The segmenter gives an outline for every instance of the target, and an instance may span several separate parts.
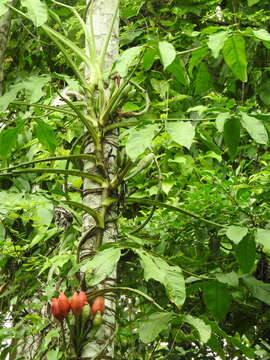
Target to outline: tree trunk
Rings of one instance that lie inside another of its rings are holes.
[[[85,214],[83,221],[83,230],[84,242],[81,248],[80,255],[80,259],[91,258],[94,254],[97,248],[103,243],[116,241],[117,233],[116,223],[112,222],[108,222],[108,218],[113,216],[113,209],[106,204],[107,200],[113,196],[109,189],[85,178],[83,190],[83,200],[84,204],[99,212],[104,219],[104,227],[97,229],[95,221],[90,215]],[[108,180],[112,180],[116,168],[115,163],[118,146],[117,139],[118,135],[116,131],[100,136],[99,146],[90,141],[86,144],[84,151],[87,154],[93,154],[97,159],[97,163],[85,162],[84,167],[84,171],[96,174]],[[94,339],[90,341],[85,347],[82,356],[94,359],[113,359],[114,355],[113,346],[113,338],[115,330],[115,300],[106,298],[105,304],[106,308],[103,318],[103,324]],[[97,59],[100,56],[102,47],[109,31],[116,10],[118,6],[118,0],[95,0],[93,4],[93,27]],[[106,54],[102,73],[110,70],[118,55],[118,18],[117,16]],[[109,278],[102,282],[101,286],[114,286],[116,279],[116,272]],[[85,74],[87,81],[91,83],[93,76],[87,68]],[[97,117],[98,134],[102,134],[102,125]],[[91,20],[88,12],[87,23],[88,30],[91,26]],[[86,283],[87,290],[92,290]]]

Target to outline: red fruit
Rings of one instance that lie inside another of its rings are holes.
[[[80,291],[79,294],[79,295],[82,305],[83,306],[88,303],[88,299],[85,292],[84,291]]]
[[[62,321],[63,321],[63,317],[64,318],[60,311],[59,307],[59,303],[57,298],[52,298],[51,309],[51,311],[53,315],[57,320]]]
[[[100,311],[101,314],[103,314],[105,309],[105,300],[103,296],[99,296],[96,298],[95,299],[92,304],[91,309],[93,316],[95,316],[96,312],[99,311]]]
[[[70,305],[71,309],[76,316],[79,316],[81,313],[83,305],[82,301],[77,292],[75,292],[72,297],[70,303]]]
[[[63,317],[66,317],[70,310],[70,304],[69,300],[63,292],[60,292],[59,298],[58,299],[58,303],[60,312]]]

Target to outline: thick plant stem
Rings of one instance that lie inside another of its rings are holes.
[[[95,155],[95,161],[84,161],[84,171],[95,175],[104,179],[104,185],[90,179],[85,179],[83,187],[83,204],[95,210],[103,220],[103,224],[97,228],[96,220],[86,212],[83,219],[83,241],[78,256],[79,261],[87,258],[91,258],[102,243],[115,241],[117,236],[117,229],[115,223],[110,223],[106,220],[113,215],[112,198],[114,195],[110,186],[108,185],[115,176],[115,165],[118,147],[118,130],[112,130],[104,134],[104,129],[105,125],[101,120],[100,115],[103,110],[104,103],[106,96],[106,90],[103,86],[103,74],[111,69],[114,62],[118,55],[118,14],[116,14],[119,0],[92,0],[91,4],[88,8],[88,13],[86,17],[87,29],[95,47],[94,52],[97,59],[103,59],[96,64],[98,68],[97,73],[93,73],[92,69],[86,68],[85,73],[85,77],[91,89],[95,89],[94,95],[95,99],[91,98],[86,99],[89,111],[95,112],[96,116],[96,124],[98,136],[98,141],[94,142],[90,140],[84,148],[84,154]],[[94,359],[114,359],[114,354],[113,339],[115,335],[116,328],[115,317],[115,301],[110,298],[110,301],[105,295],[105,312],[103,316],[103,322],[94,337],[89,339],[82,352],[83,357]],[[98,287],[98,288],[115,286],[116,280],[116,271]],[[91,54],[94,50],[88,48],[86,43],[86,48],[87,54]],[[92,283],[88,285],[86,277],[86,286],[89,291]],[[96,226],[96,231],[88,231],[95,228]]]

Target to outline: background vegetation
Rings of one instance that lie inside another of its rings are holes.
[[[115,68],[122,78],[132,73],[132,89],[118,113],[120,150],[117,162],[118,174],[129,162],[132,166],[118,190],[116,211],[119,227],[117,243],[101,247],[96,259],[83,265],[93,272],[86,280],[88,288],[102,280],[117,266],[118,285],[137,290],[124,292],[117,302],[118,330],[115,339],[115,359],[225,359],[269,359],[270,282],[269,253],[270,249],[269,162],[270,87],[269,66],[270,35],[269,31],[270,7],[268,0],[197,1],[187,0],[152,1],[122,0],[120,7],[121,28],[120,44],[121,56]],[[0,273],[0,347],[3,360],[22,346],[25,338],[33,337],[35,344],[32,354],[19,353],[15,359],[60,359],[64,356],[58,324],[53,322],[48,309],[43,308],[60,289],[69,295],[80,286],[75,275],[79,268],[76,254],[81,235],[83,210],[63,203],[67,200],[81,203],[82,177],[64,171],[68,169],[82,170],[82,158],[41,161],[50,157],[63,157],[81,153],[83,126],[74,111],[64,104],[52,109],[59,92],[66,86],[79,93],[80,86],[64,57],[42,29],[44,21],[83,48],[84,36],[78,21],[68,9],[47,0],[50,18],[44,3],[28,0],[16,5],[20,11],[29,14],[31,21],[12,11],[12,26],[4,63],[4,95],[0,98],[1,118],[0,149]],[[81,1],[65,1],[83,14],[85,4]],[[135,117],[144,107],[149,96],[151,104],[147,112]],[[6,7],[0,4],[0,15],[5,13]],[[80,103],[74,98],[74,104],[80,108]],[[10,328],[6,326],[10,317],[12,324]]]

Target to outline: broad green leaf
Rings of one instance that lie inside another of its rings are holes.
[[[252,31],[255,37],[259,39],[259,40],[266,41],[270,41],[270,35],[268,31],[264,29],[255,30],[253,29]]]
[[[6,13],[7,13],[9,8],[5,5],[7,2],[6,0],[1,0],[0,7],[0,17],[2,16]]]
[[[218,281],[226,284],[230,286],[231,286],[235,287],[239,285],[239,278],[237,274],[233,271],[229,273],[216,273],[215,275]]]
[[[194,317],[190,315],[187,315],[183,316],[183,321],[191,325],[198,331],[200,338],[200,340],[204,343],[205,343],[210,339],[211,335],[211,326],[206,324],[205,323],[204,321],[197,317]]]
[[[52,203],[50,202],[45,198],[41,198],[39,199],[38,200],[38,206],[34,207],[33,211],[35,223],[34,224],[39,227],[45,228],[49,227],[54,215],[54,208]],[[35,200],[33,197],[33,201]]]
[[[116,267],[121,255],[121,250],[118,248],[111,248],[100,251],[89,261],[89,260],[83,262],[82,269],[86,274],[87,283],[91,286],[97,285],[99,283],[103,280],[108,276],[112,274]]]
[[[26,79],[20,84],[21,89],[25,89],[27,92],[27,98],[28,96],[30,102],[33,103],[38,102],[45,93],[43,89],[45,85],[49,82],[50,78],[49,76],[42,76],[32,75],[34,76],[30,76]]]
[[[143,67],[146,71],[150,70],[155,60],[155,56],[157,55],[157,50],[155,49],[150,48],[146,50],[143,57]]]
[[[176,142],[176,143],[189,149],[190,149],[192,143],[195,135],[195,127],[188,121],[178,121],[176,122],[168,122],[167,125],[167,131],[170,136],[171,136],[172,140]]]
[[[169,266],[166,271],[165,279],[164,283],[169,300],[175,304],[178,308],[181,308],[185,300],[185,283],[182,271],[178,266]]]
[[[264,125],[261,120],[255,118],[245,113],[241,112],[241,116],[242,116],[241,122],[242,126],[246,129],[249,134],[254,140],[260,144],[267,144],[268,142],[268,134],[266,129]]]
[[[59,350],[50,350],[47,354],[47,360],[57,360],[58,358]]]
[[[236,78],[244,82],[248,81],[247,80],[247,63],[245,47],[245,41],[243,37],[239,35],[232,35],[225,41],[223,49],[223,53],[224,59],[226,63],[233,73]]]
[[[167,262],[160,258],[152,255],[142,250],[134,250],[140,256],[141,260],[141,264],[144,270],[144,277],[146,281],[153,279],[159,282],[165,286],[166,292],[170,300],[179,308],[182,306],[185,300],[185,284],[182,272],[180,268],[176,266],[169,266]]]
[[[186,71],[185,66],[181,58],[177,57],[176,57],[174,61],[167,67],[167,71],[171,72],[175,77],[179,83],[183,84],[185,86],[189,85],[190,81]]]
[[[235,253],[236,258],[240,266],[241,271],[245,274],[245,273],[249,273],[252,269],[255,261],[256,255],[256,244],[253,237],[251,236],[245,236],[240,242],[237,246]]]
[[[16,128],[10,128],[8,129],[4,129],[0,134],[0,158],[5,159],[7,158],[16,144],[17,140],[18,133],[18,129]]]
[[[258,3],[259,2],[261,1],[259,0],[248,0],[248,6],[250,6],[250,7]]]
[[[226,232],[227,237],[231,240],[236,244],[237,244],[247,235],[248,229],[245,227],[237,226],[231,225],[233,226],[229,226]]]
[[[165,70],[172,62],[173,62],[176,56],[176,52],[174,46],[170,43],[165,41],[161,41],[158,46],[159,48],[160,56]]]
[[[245,284],[254,297],[267,304],[270,305],[270,284],[260,281],[253,277],[248,275],[243,277],[244,284]]]
[[[226,121],[230,116],[230,113],[229,112],[225,112],[223,113],[219,113],[216,119],[215,124],[216,122],[216,127],[219,132],[222,133],[224,129],[224,125]]]
[[[196,75],[195,84],[195,94],[198,95],[203,95],[210,92],[213,86],[212,77],[208,70],[208,66],[203,62],[199,65]]]
[[[143,128],[139,129],[135,129],[135,128],[131,130],[126,145],[126,152],[129,157],[130,157],[132,161],[135,161],[138,156],[142,154],[145,150],[147,148],[151,146],[152,139],[154,138],[155,134],[158,129],[158,125],[148,125]]]
[[[136,46],[138,47],[133,47],[126,50],[121,54],[116,63],[115,68],[121,77],[126,77],[130,66],[134,65],[134,61],[136,60],[140,53],[142,48],[140,47],[142,46]]]
[[[193,70],[193,69],[199,65],[200,65],[201,61],[206,57],[209,52],[209,51],[206,47],[202,47],[204,48],[201,48],[192,52],[192,54],[191,58],[189,62],[188,73],[189,71],[190,76],[192,76]]]
[[[4,95],[0,97],[0,110],[5,111],[8,107],[11,102],[15,100],[17,95],[18,89],[14,87],[11,90],[7,91]]]
[[[211,51],[214,58],[218,58],[219,54],[222,49],[224,45],[224,42],[228,39],[229,35],[229,32],[227,31],[222,31],[215,33],[216,34],[209,35],[209,39],[207,43],[208,46]]]
[[[204,284],[203,289],[203,297],[205,304],[208,309],[212,314],[216,320],[220,321],[224,318],[229,310],[230,306],[230,294],[226,285],[214,280],[215,281],[210,281]]]
[[[138,331],[139,333],[140,340],[145,343],[149,343],[153,341],[159,334],[162,330],[165,330],[169,328],[169,323],[172,319],[173,317],[173,313],[163,312],[152,313],[147,319],[148,320],[141,320],[140,323]]]
[[[227,119],[224,125],[224,138],[226,145],[227,145],[229,154],[233,160],[237,153],[237,149],[240,138],[240,121],[237,117],[232,117]]]
[[[56,137],[55,137],[53,129],[41,119],[36,119],[37,125],[35,129],[37,137],[42,145],[48,150],[52,153],[54,153],[55,150],[57,145]]]
[[[255,239],[256,243],[258,243],[264,246],[264,248],[266,251],[270,251],[270,229],[257,229],[255,235]]]
[[[152,86],[161,97],[167,99],[169,88],[169,82],[166,80],[158,80],[154,78],[153,77],[150,81]]]
[[[27,8],[28,13],[29,17],[37,27],[46,23],[47,19],[48,19],[48,15],[46,3],[39,0],[21,0],[21,4],[22,6]]]

